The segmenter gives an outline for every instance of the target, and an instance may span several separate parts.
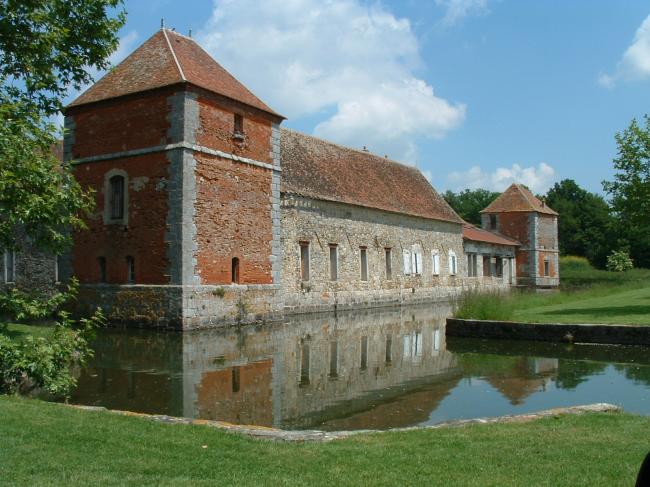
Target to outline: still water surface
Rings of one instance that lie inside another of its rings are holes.
[[[109,329],[97,334],[95,359],[82,372],[71,402],[142,412],[218,420],[291,429],[379,429],[431,424],[448,420],[522,413],[555,407],[601,402],[615,403],[634,413],[650,414],[650,349],[641,347],[579,345],[445,338],[444,322],[450,311],[449,306],[437,305],[427,307],[386,309],[292,317],[281,323],[185,333]]]

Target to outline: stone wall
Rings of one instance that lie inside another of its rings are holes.
[[[504,283],[467,277],[467,263],[463,248],[462,225],[452,223],[429,220],[337,203],[314,200],[285,194],[282,201],[283,292],[286,312],[305,312],[362,307],[393,305],[449,299],[466,288],[477,287],[481,288],[504,287]],[[412,251],[414,244],[421,253],[422,267],[419,275],[405,274],[403,263],[403,250]],[[300,242],[309,243],[309,280],[301,279]],[[330,280],[330,247],[336,243],[338,256],[338,277],[336,281]],[[368,274],[367,282],[361,279],[360,266],[360,247],[366,247]],[[440,258],[440,273],[435,276],[432,271],[432,251],[437,251]],[[457,260],[457,274],[451,275],[449,269],[450,250],[455,253]],[[387,277],[385,253],[387,248],[391,249],[391,277]]]
[[[477,274],[473,279],[482,281],[484,287],[489,287],[497,289],[504,287],[515,286],[517,283],[516,259],[515,261],[516,247],[495,244],[484,242],[465,240],[464,244],[465,258],[470,254],[477,254]],[[483,257],[491,258],[496,257],[502,258],[502,276],[500,277],[484,273]],[[470,282],[473,278],[467,278]]]
[[[282,304],[279,300],[278,287],[273,285],[231,285],[219,286],[167,285],[81,285],[78,300],[75,306],[75,316],[86,316],[92,313],[97,307],[101,307],[110,324],[121,324],[133,327],[182,330],[186,330],[245,323],[258,322],[280,318],[282,311]]]
[[[57,261],[54,255],[38,250],[31,246],[25,238],[21,249],[13,252],[14,260],[14,268],[12,273],[10,268],[5,265],[5,252],[0,249],[0,292],[11,289],[14,287],[32,292],[40,293],[44,295],[52,295],[57,289],[57,285],[59,278],[57,268]]]

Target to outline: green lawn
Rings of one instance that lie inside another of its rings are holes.
[[[0,334],[8,336],[11,338],[20,339],[26,336],[32,335],[36,337],[47,337],[52,331],[52,327],[44,325],[30,325],[0,322]]]
[[[627,286],[595,289],[568,293],[560,293],[556,296],[535,296],[518,298],[514,298],[514,311],[511,320],[530,322],[591,323],[631,324],[650,325],[650,282],[643,285],[637,285],[636,289],[631,289]]]
[[[633,485],[639,467],[650,446],[650,418],[621,414],[593,414],[545,419],[521,424],[477,425],[459,428],[365,435],[328,443],[289,444],[251,439],[200,426],[160,424],[145,419],[76,410],[55,404],[10,397],[0,397],[0,481],[12,485],[310,485],[430,485],[519,486],[525,485],[572,486],[584,485],[597,486]]]

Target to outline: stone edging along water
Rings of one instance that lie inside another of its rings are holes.
[[[446,336],[498,339],[543,341],[555,342],[642,345],[650,346],[650,325],[576,324],[542,323],[523,323],[503,321],[480,320],[448,318],[446,328]]]
[[[359,434],[384,433],[459,427],[476,424],[515,423],[527,422],[546,417],[552,417],[566,415],[575,415],[587,413],[610,413],[623,411],[620,407],[605,403],[593,404],[551,409],[532,413],[486,418],[478,418],[445,422],[427,426],[418,426],[385,430],[364,430],[328,432],[315,430],[293,431],[265,427],[246,425],[237,425],[226,422],[147,414],[116,410],[110,410],[103,407],[76,405],[66,405],[79,410],[106,412],[123,416],[138,417],[163,423],[172,424],[184,424],[208,426],[227,432],[256,438],[280,441],[299,442],[324,442],[347,438]]]

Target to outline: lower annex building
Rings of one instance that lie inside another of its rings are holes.
[[[78,182],[96,192],[96,211],[87,220],[88,229],[73,233],[74,245],[69,255],[54,258],[8,252],[3,254],[3,286],[58,282],[74,274],[80,281],[79,312],[87,312],[100,305],[110,320],[144,326],[184,329],[276,318],[286,313],[299,313],[446,300],[469,288],[506,289],[519,283],[534,286],[558,285],[557,215],[522,186],[513,185],[483,212],[483,230],[466,224],[448,205],[416,168],[279,127],[284,118],[268,107],[207,54],[194,40],[163,28],[66,108],[63,158],[74,163]]]

